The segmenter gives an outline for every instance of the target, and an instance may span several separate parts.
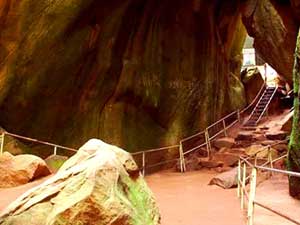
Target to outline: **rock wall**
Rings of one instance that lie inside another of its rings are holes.
[[[239,1],[203,0],[113,0],[109,1],[89,0],[67,0],[63,1],[31,0],[1,0],[0,6],[0,124],[9,131],[66,145],[77,147],[90,138],[97,137],[132,151],[142,149],[177,143],[178,139],[198,131],[227,113],[245,105],[244,92],[239,76],[241,57],[241,50],[245,36],[245,30],[241,21]]]
[[[250,36],[254,37],[254,46],[256,50],[263,58],[267,62],[281,75],[288,81],[292,83],[292,71],[294,59],[293,57],[299,24],[300,13],[298,0],[285,1],[281,0],[246,0],[242,7],[243,21]]]

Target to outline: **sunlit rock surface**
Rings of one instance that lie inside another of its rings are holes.
[[[298,30],[300,13],[299,12],[299,1],[295,0],[290,1],[272,0],[248,0],[244,2],[242,9],[243,21],[250,36],[254,37],[254,46],[256,50],[262,57],[266,61],[281,75],[285,77],[290,83],[292,80],[292,71],[294,58],[293,55],[295,48],[296,38]]]
[[[23,155],[13,156],[8,152],[4,152],[0,157],[0,188],[7,188],[19,186],[48,175],[51,173],[45,162],[40,158],[36,156],[32,155]]]
[[[114,146],[105,143],[99,140],[94,139],[87,142],[75,155],[65,162],[56,175],[47,180],[39,186],[30,190],[10,205],[3,213],[0,217],[0,225],[12,225],[16,224],[29,225],[79,225],[83,224],[90,225],[94,224],[101,225],[105,225],[109,224],[114,225],[160,225],[160,215],[156,204],[152,194],[137,167],[130,154]]]

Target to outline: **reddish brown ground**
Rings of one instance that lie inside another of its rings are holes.
[[[281,213],[286,215],[297,221],[300,221],[300,201],[294,199],[289,196],[288,191],[288,181],[287,177],[280,175],[275,175],[275,176],[259,185],[256,195],[256,200],[261,203],[278,211]],[[283,218],[278,216],[271,212],[261,208],[258,205],[255,209],[255,215],[254,219],[255,225],[292,225],[295,223],[290,222]]]
[[[147,177],[147,181],[157,199],[162,215],[162,225],[233,225],[241,225],[245,224],[243,215],[239,207],[239,202],[236,196],[236,189],[224,190],[218,187],[207,185],[212,177],[215,175],[215,172],[207,171],[200,171],[198,172],[191,172],[183,174],[167,172],[155,174]]]
[[[215,186],[208,186],[209,181],[215,174],[215,172],[207,171],[201,171],[199,172],[195,172],[182,174],[169,172],[163,172],[148,176],[146,180],[156,196],[162,216],[162,225],[199,225],[203,224],[208,225],[244,225],[244,219],[239,207],[239,203],[236,197],[236,189],[224,190]],[[14,188],[6,189],[0,189],[0,210],[2,210],[11,202],[27,190],[41,183],[41,181],[37,181],[30,184]]]
[[[50,177],[46,177],[37,181],[32,182],[25,185],[20,186],[13,188],[0,188],[0,212],[10,203],[25,192],[30,189],[38,185]]]
[[[209,186],[207,185],[210,180],[216,173],[207,170],[205,171],[191,172],[183,174],[168,172],[162,172],[147,177],[146,179],[153,192],[156,197],[162,216],[162,225],[245,225],[245,218],[239,207],[239,202],[236,196],[236,189],[224,190],[216,186]],[[271,207],[299,221],[300,221],[300,202],[289,197],[286,177],[276,176],[271,179],[266,181],[259,185],[256,196],[258,201]],[[37,185],[44,180],[41,180],[19,187],[7,189],[0,189],[0,210],[2,210],[11,202],[27,190]],[[256,207],[254,225],[289,225],[293,224],[259,207]]]

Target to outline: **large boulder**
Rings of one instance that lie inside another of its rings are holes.
[[[236,165],[239,159],[239,155],[238,154],[226,153],[217,153],[213,155],[213,159],[214,161],[218,161],[223,162],[223,166],[232,166]]]
[[[274,131],[266,133],[266,135],[265,135],[267,139],[272,140],[285,140],[288,134],[286,131]]]
[[[247,68],[242,72],[241,77],[243,84],[244,84],[246,97],[247,104],[250,104],[255,98],[257,94],[261,88],[264,83],[264,81],[260,72],[258,68],[256,67],[249,67],[251,68]]]
[[[234,168],[234,169],[227,171],[223,173],[219,174],[213,178],[212,179],[209,184],[210,185],[216,185],[221,187],[225,189],[227,189],[232,188],[237,186],[237,181],[238,183],[237,176],[237,168]]]
[[[0,188],[6,188],[18,186],[29,182],[39,178],[50,174],[50,171],[47,166],[45,162],[40,158],[36,156],[30,155],[22,155],[14,156],[7,152],[4,152],[2,156],[0,156]]]
[[[252,141],[254,138],[254,136],[252,132],[242,131],[241,131],[236,135],[238,136],[234,139],[237,141]]]
[[[141,175],[137,166],[130,154],[114,146],[105,143],[99,140],[94,139],[89,141],[72,157],[62,166],[56,175],[35,188],[30,190],[10,205],[3,213],[0,218],[0,225],[7,225],[17,224],[28,225],[77,225],[84,224],[88,225],[92,224],[103,225],[111,224],[120,225],[156,225],[160,224],[160,217],[158,209],[152,194]]]
[[[249,156],[257,156],[257,158],[263,159],[267,159],[269,152],[268,148],[265,146],[260,145],[258,144],[254,144],[245,149],[246,154]],[[275,149],[271,148],[270,149],[272,158],[274,159],[278,157],[278,153]]]
[[[227,148],[231,148],[235,143],[235,139],[230,137],[222,137],[224,138],[219,138],[214,141],[213,144],[216,148],[220,149],[224,147]]]

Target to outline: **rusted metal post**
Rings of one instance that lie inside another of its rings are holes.
[[[5,135],[4,131],[1,136],[1,141],[0,154],[1,156],[3,154],[4,148]]]
[[[257,169],[253,167],[250,179],[250,188],[249,199],[248,206],[247,221],[247,225],[253,225],[254,215],[254,209],[255,203],[254,203],[256,191],[256,187],[257,173]]]
[[[225,137],[229,136],[227,134],[226,124],[224,118],[222,122],[223,122],[224,133]]]
[[[146,168],[145,156],[146,154],[144,150],[142,153],[142,175],[145,176],[145,166]]]

